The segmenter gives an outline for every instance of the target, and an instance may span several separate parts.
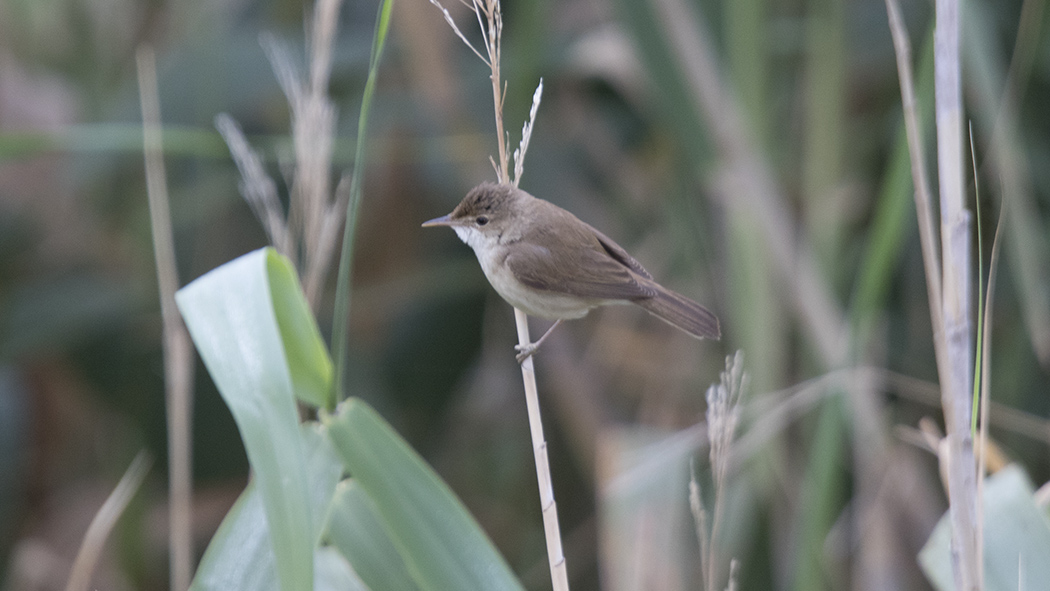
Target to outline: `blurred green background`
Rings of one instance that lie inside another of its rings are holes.
[[[946,505],[933,456],[914,445],[920,417],[940,418],[927,298],[903,137],[900,91],[884,3],[876,0],[695,0],[696,23],[709,33],[756,157],[769,164],[798,247],[817,261],[820,285],[838,311],[848,367],[874,368],[847,372],[785,410],[789,387],[843,368],[826,360],[790,298],[793,271],[775,268],[772,247],[748,208],[738,208],[708,121],[698,108],[656,0],[507,0],[504,4],[505,116],[514,143],[540,76],[546,87],[521,186],[576,213],[626,247],[663,283],[711,307],[723,320],[722,342],[695,342],[634,308],[602,310],[558,330],[535,361],[573,589],[698,589],[694,529],[687,510],[676,522],[682,577],[640,573],[634,586],[612,574],[620,535],[642,539],[639,561],[658,567],[643,525],[618,525],[608,484],[626,449],[702,421],[706,386],[717,380],[726,355],[743,348],[751,382],[742,431],[754,444],[734,471],[722,546],[740,561],[740,589],[928,589],[913,559]],[[266,242],[265,234],[238,193],[238,173],[212,122],[223,111],[238,120],[284,194],[291,149],[288,106],[258,40],[267,31],[305,56],[303,30],[310,3],[282,0],[0,0],[0,579],[13,589],[59,589],[90,518],[137,450],[146,446],[159,460],[146,488],[121,523],[96,577],[99,589],[166,589],[166,447],[159,309],[145,189],[134,53],[142,43],[155,47],[179,278],[183,283]],[[531,590],[549,587],[534,468],[513,343],[513,312],[488,286],[470,251],[449,231],[420,229],[420,222],[448,212],[472,185],[495,178],[487,158],[495,152],[489,72],[454,36],[427,0],[398,0],[375,101],[354,271],[348,389],[372,403],[449,481]],[[1050,478],[1050,299],[1050,41],[1040,0],[967,2],[964,42],[967,118],[973,121],[986,261],[1003,196],[1011,202],[993,314],[992,400],[1027,414],[993,412],[992,436],[1039,484]],[[198,368],[194,413],[195,535],[198,554],[246,481],[247,465],[235,426],[202,367]],[[330,91],[341,115],[332,178],[349,169],[377,2],[343,2]],[[913,44],[920,103],[931,104],[930,3],[908,1],[903,8]],[[334,275],[318,312],[321,327],[330,326]],[[464,31],[478,39],[469,14],[448,0]],[[928,105],[922,122],[928,144],[934,134]]]

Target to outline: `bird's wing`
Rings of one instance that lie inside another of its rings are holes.
[[[637,274],[651,280],[653,279],[650,273],[636,260],[625,250],[612,240],[596,229],[589,225],[585,224],[594,234],[605,251],[611,256]]]
[[[517,279],[526,285],[535,289],[587,298],[625,300],[653,297],[657,291],[644,280],[652,278],[641,265],[614,242],[582,222],[572,237],[540,229],[516,243],[506,259],[506,263]]]

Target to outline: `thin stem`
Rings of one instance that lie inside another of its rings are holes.
[[[90,587],[91,578],[107,538],[118,520],[141,485],[151,466],[152,460],[148,452],[144,450],[138,453],[115,488],[94,516],[85,534],[73,564],[65,591],[87,591]]]
[[[529,121],[523,126],[523,136],[515,156],[513,180],[506,146],[509,141],[503,122],[503,108],[507,86],[502,82],[500,70],[502,26],[502,18],[499,0],[472,0],[470,6],[477,17],[488,58],[483,57],[466,39],[438,0],[431,0],[432,4],[441,9],[446,20],[454,31],[491,70],[494,114],[498,144],[498,161],[490,158],[500,183],[518,185],[523,169],[523,161],[528,145],[542,93],[542,80],[534,95]],[[569,587],[556,504],[554,498],[546,443],[544,437],[532,355],[521,363],[522,373],[538,480],[541,505],[549,563],[554,591],[568,591]],[[520,348],[531,345],[526,313],[515,307],[515,318]]]
[[[193,367],[191,341],[175,304],[174,293],[179,288],[163,155],[159,102],[154,53],[148,48],[142,48],[136,53],[143,124],[144,156],[148,198],[161,305],[169,454],[170,587],[174,591],[182,591],[189,588],[193,556],[191,521],[192,517],[192,470],[191,441]]]
[[[552,584],[555,591],[565,591],[569,589],[566,565],[562,546],[556,502],[554,498],[546,442],[544,436],[532,355],[521,364],[522,374],[535,459],[543,520],[549,564],[551,570]],[[526,346],[531,343],[527,319],[527,315],[515,307],[515,320],[520,346]]]
[[[976,474],[972,439],[969,428],[973,363],[971,299],[971,265],[970,254],[972,217],[964,204],[963,139],[960,40],[960,3],[956,0],[937,0],[935,38],[935,94],[941,222],[942,264],[942,306],[945,346],[947,350],[948,380],[942,383],[942,401],[949,452],[947,469],[948,475],[949,513],[952,525],[952,562],[956,589],[963,591],[977,590],[979,584],[976,541]]]
[[[522,135],[518,148],[513,155],[514,171],[513,182],[514,186],[518,186],[523,173],[524,163],[524,157],[528,148],[542,96],[543,90],[543,80],[541,78],[533,96],[532,105],[530,109],[529,119],[523,124]]]
[[[943,345],[943,315],[941,309],[941,269],[937,244],[938,232],[934,221],[933,200],[924,153],[911,61],[911,46],[897,0],[886,0],[890,31],[894,44],[901,90],[903,110],[913,178],[915,202],[922,254],[924,263],[936,361],[941,382],[945,383],[947,379],[946,357]]]
[[[330,171],[336,123],[336,108],[327,94],[330,77],[332,49],[335,39],[341,0],[322,0],[317,2],[311,32],[312,39],[310,51],[310,77],[305,89],[305,99],[301,115],[293,120],[293,132],[296,142],[296,151],[300,159],[300,168],[296,174],[296,181],[302,175],[309,179],[304,185],[310,193],[298,196],[309,201],[307,231],[302,237],[304,252],[302,272],[304,291],[313,310],[317,308],[331,264],[331,257],[338,243],[338,233],[328,228],[342,218],[342,211],[334,208],[331,193]]]
[[[711,569],[711,556],[709,550],[709,539],[707,533],[707,517],[703,505],[699,481],[695,472],[695,468],[691,461],[690,468],[689,497],[690,509],[693,517],[700,549],[701,569],[701,574],[704,585],[703,589],[710,590],[712,577],[709,573]]]
[[[378,9],[368,75],[362,99],[358,122],[358,134],[353,170],[347,195],[344,229],[337,276],[336,301],[333,313],[333,356],[336,361],[335,379],[333,384],[335,395],[331,400],[341,400],[345,395],[346,353],[348,349],[348,326],[350,305],[352,266],[354,246],[366,159],[366,144],[369,116],[375,90],[379,64],[386,41],[392,8],[392,0],[384,0]]]

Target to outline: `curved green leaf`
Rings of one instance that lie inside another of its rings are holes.
[[[204,275],[177,292],[176,301],[196,346],[218,389],[238,425],[260,494],[276,556],[277,577],[284,591],[311,591],[313,586],[313,552],[315,537],[307,487],[307,471],[292,386],[293,381],[272,297],[270,259],[279,256],[271,249],[260,249],[232,261]],[[278,284],[288,279],[281,272],[274,274]],[[289,295],[285,292],[281,301],[287,301]]]
[[[190,587],[190,591],[278,591],[274,555],[261,496],[254,481],[249,483],[236,502],[226,515],[207,548]]]
[[[422,590],[491,591],[524,589],[502,557],[462,504],[443,481],[373,409],[360,399],[349,399],[338,407],[336,415],[324,415],[322,419],[337,450],[354,479],[372,502],[380,520],[403,559],[411,576]]]
[[[420,589],[408,573],[405,563],[382,523],[374,505],[365,492],[355,480],[349,479],[340,483],[333,499],[325,537],[352,564],[355,571],[369,588],[378,590],[393,589],[404,591],[412,591]]]
[[[252,481],[226,516],[205,552],[191,587],[191,591],[277,591],[276,561],[262,499],[255,481]],[[306,471],[308,482],[308,498],[315,532],[320,532],[341,475],[343,467],[321,425],[313,422],[300,426],[301,445],[306,457]],[[318,573],[315,589],[326,588]],[[324,560],[315,555],[314,565]],[[337,565],[332,567],[337,576],[339,572]]]
[[[1035,503],[1033,487],[1023,469],[1014,463],[986,478],[983,501],[984,523],[984,588],[988,591],[1014,591],[1020,589],[1050,589],[1050,561],[1045,560],[1050,554],[1050,516]],[[953,591],[955,587],[952,575],[951,540],[951,524],[947,512],[937,524],[918,557],[919,564],[934,587],[940,591]]]
[[[274,311],[283,343],[295,395],[302,402],[318,408],[330,408],[334,406],[334,394],[331,387],[333,374],[332,362],[303,292],[294,268],[288,259],[268,249],[266,260]]]
[[[365,585],[348,561],[337,550],[330,547],[322,547],[315,550],[315,564],[316,578],[315,591],[369,591],[369,587]],[[385,587],[378,590],[395,589],[394,587]]]

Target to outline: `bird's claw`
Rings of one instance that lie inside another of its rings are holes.
[[[516,356],[517,363],[522,364],[528,358],[534,354],[538,348],[537,343],[530,343],[525,345],[515,345],[514,349],[519,352]]]

